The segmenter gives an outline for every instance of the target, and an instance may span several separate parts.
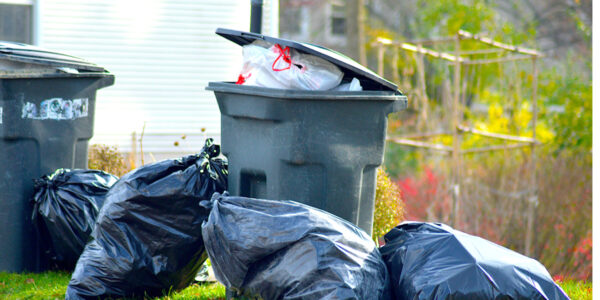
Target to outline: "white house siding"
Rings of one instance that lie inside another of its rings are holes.
[[[145,124],[143,143],[143,152],[151,152],[158,156],[162,153],[191,153],[199,150],[205,137],[220,138],[220,113],[212,92],[203,90],[209,81],[234,81],[241,64],[241,47],[213,33],[217,27],[248,30],[250,19],[250,1],[222,0],[205,1],[183,0],[38,0],[35,5],[38,19],[36,37],[37,45],[84,58],[108,69],[116,76],[115,85],[99,90],[96,103],[95,135],[91,142],[118,146],[121,151],[128,152],[132,149],[132,132],[136,132],[138,139]],[[276,35],[278,26],[274,18],[278,15],[276,1],[265,1],[263,32]],[[205,128],[207,132],[201,134],[201,128]],[[174,146],[175,141],[179,141],[179,147]],[[185,140],[180,139],[182,135],[188,136]]]
[[[263,10],[262,33],[266,35],[277,37],[279,36],[279,0],[263,0]]]

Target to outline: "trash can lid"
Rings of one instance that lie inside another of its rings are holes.
[[[355,77],[359,79],[363,88],[370,90],[388,90],[397,91],[397,85],[381,77],[372,71],[346,56],[338,52],[321,46],[272,37],[260,34],[222,28],[218,28],[215,33],[242,46],[250,44],[258,39],[271,43],[293,48],[301,52],[317,56],[326,60],[338,66],[344,73],[346,77]]]
[[[96,72],[108,72],[105,69],[95,64],[74,56],[58,53],[38,47],[26,44],[6,41],[0,41],[0,60],[7,60],[24,63],[61,68],[61,67]]]

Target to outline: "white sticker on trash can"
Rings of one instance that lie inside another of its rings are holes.
[[[44,119],[63,120],[72,120],[89,116],[88,115],[88,98],[71,99],[53,98],[51,99],[43,100],[38,108],[35,103],[28,102],[23,105],[22,112],[22,118],[27,119],[46,120]]]
[[[3,107],[0,106],[0,124],[2,124],[2,121],[3,117],[2,119],[3,115]]]

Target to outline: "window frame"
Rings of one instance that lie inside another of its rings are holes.
[[[38,9],[38,4],[39,0],[0,0],[0,4],[7,5],[13,5],[30,6],[30,22],[29,26],[30,28],[29,37],[30,39],[29,44],[37,45],[39,38],[37,29],[39,24],[38,19],[39,12]]]
[[[330,11],[328,18],[330,23],[329,34],[333,36],[346,37],[348,33],[347,30],[347,25],[348,17],[346,13],[346,9],[345,4],[341,1],[337,1],[333,0],[328,3]],[[343,20],[344,28],[344,33],[342,34],[334,32],[334,19],[338,19]]]
[[[345,8],[347,4],[345,0],[329,0],[325,1],[324,0],[325,8],[326,27],[325,33],[325,37],[329,44],[335,44],[341,47],[346,47],[348,38],[347,27],[344,35],[334,34],[332,32],[333,29],[332,20],[335,14],[341,14],[341,12],[334,12],[333,6],[336,5]],[[346,27],[348,20],[348,16],[346,10],[344,10],[344,16],[343,16],[346,20]]]

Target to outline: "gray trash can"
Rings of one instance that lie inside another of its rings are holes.
[[[0,238],[0,271],[18,272],[39,270],[40,261],[35,233],[31,222],[32,208],[30,201],[33,193],[33,180],[45,174],[53,172],[59,168],[87,168],[87,156],[88,140],[92,138],[96,90],[114,84],[114,76],[103,68],[78,58],[19,43],[0,42]]]
[[[365,91],[358,92],[284,90],[242,85],[226,82],[211,82],[206,89],[214,91],[221,113],[221,140],[222,150],[229,160],[229,193],[235,195],[280,200],[295,200],[328,211],[357,225],[368,233],[372,231],[376,177],[376,168],[382,164],[384,149],[388,114],[406,108],[407,100],[397,89],[396,85],[384,79],[350,59],[325,48],[256,34],[219,28],[216,33],[240,45],[246,45],[257,39],[290,47],[302,52],[319,56],[337,65],[345,74],[344,81],[358,78]]]

